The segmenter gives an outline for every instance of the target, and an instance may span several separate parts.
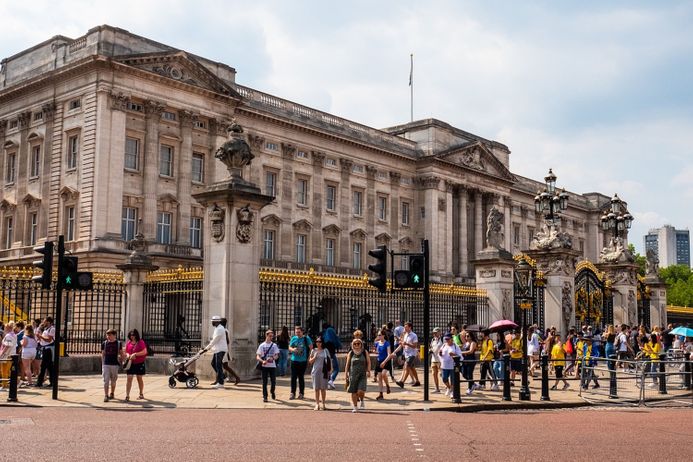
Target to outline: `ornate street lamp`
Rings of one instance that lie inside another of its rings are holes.
[[[560,222],[560,212],[567,209],[568,201],[568,195],[564,189],[559,193],[556,187],[556,182],[557,178],[550,168],[548,174],[545,178],[546,188],[537,194],[534,199],[535,205],[535,211],[538,213],[543,213],[546,223],[551,227],[557,226]]]
[[[524,257],[521,257],[516,265],[514,274],[515,278],[514,291],[515,289],[515,299],[522,311],[522,332],[521,336],[522,342],[522,384],[519,393],[519,400],[530,400],[530,392],[528,384],[527,338],[527,311],[533,308],[534,302],[534,270]]]
[[[612,231],[614,238],[624,238],[627,229],[630,229],[633,221],[633,216],[628,212],[626,204],[615,194],[611,201],[611,207],[609,211],[604,213],[601,218],[602,229],[606,232]]]

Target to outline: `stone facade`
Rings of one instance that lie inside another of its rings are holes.
[[[226,139],[228,125],[234,120],[243,127],[255,158],[242,175],[276,199],[261,211],[259,237],[263,242],[262,265],[357,274],[368,265],[367,251],[381,243],[397,251],[418,251],[422,238],[430,239],[432,281],[470,281],[476,276],[471,262],[485,246],[486,217],[493,206],[503,212],[503,247],[514,253],[527,248],[542,219],[534,212],[533,197],[544,184],[510,172],[510,150],[504,145],[464,131],[436,119],[427,119],[379,130],[236,84],[235,69],[110,26],[99,26],[76,40],[58,36],[2,61],[0,72],[0,178],[3,182],[0,200],[0,264],[29,263],[35,243],[66,234],[68,250],[82,257],[82,265],[102,267],[125,263],[129,254],[127,243],[139,231],[145,236],[155,265],[199,264],[202,254],[202,233],[210,232],[210,219],[193,196],[228,175],[225,167],[213,154]],[[610,198],[599,193],[570,194],[569,208],[563,215],[563,229],[573,236],[574,249],[594,262],[605,241],[598,221]]]

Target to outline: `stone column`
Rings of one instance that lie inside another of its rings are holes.
[[[55,104],[49,103],[43,105],[42,109],[44,122],[46,127],[42,152],[43,156],[41,160],[41,203],[40,208],[38,238],[44,237],[48,237],[48,228],[50,186],[51,177],[50,170],[52,155],[54,122],[56,109]]]
[[[9,122],[5,119],[0,121],[0,146],[4,146],[7,127]],[[5,176],[4,167],[5,162],[0,162],[0,181],[4,181]],[[46,156],[47,151],[43,147],[43,152],[44,154],[43,158],[45,159],[50,156]],[[47,141],[47,136],[44,145],[48,147]],[[43,178],[50,175],[42,175]],[[42,173],[46,171],[47,170],[42,170]],[[46,221],[45,219],[41,221]]]
[[[294,155],[297,147],[287,143],[281,143],[282,159],[281,186],[281,199],[280,203],[281,211],[281,229],[280,233],[282,237],[280,241],[281,250],[279,259],[289,261],[293,261],[293,212],[296,199],[293,195],[294,176],[293,171]]]
[[[512,249],[512,202],[510,196],[503,196],[504,225],[504,244],[506,249]]]
[[[445,197],[445,225],[440,231],[440,240],[441,244],[439,247],[441,262],[444,262],[444,271],[449,277],[453,276],[453,219],[453,193],[455,189],[455,184],[446,180],[445,185],[446,190]]]
[[[158,170],[159,152],[159,124],[164,105],[158,102],[149,100],[145,104],[146,133],[145,138],[145,147],[143,171],[143,194],[144,198],[143,211],[143,233],[146,240],[155,241],[156,235],[157,211],[157,189],[159,174]]]
[[[367,242],[364,243],[366,249],[375,248],[375,238],[376,202],[375,177],[377,173],[377,169],[370,165],[366,165],[367,186],[366,189],[366,207],[365,211],[366,217],[366,235]]]
[[[344,158],[340,158],[341,176],[340,191],[340,226],[341,230],[339,248],[339,260],[336,262],[340,265],[349,265],[350,245],[349,235],[350,217],[353,217],[350,180],[353,164],[352,160]]]
[[[606,274],[607,280],[611,280],[611,287],[613,296],[614,324],[621,324],[625,323],[632,326],[637,325],[637,276],[638,266],[633,263],[623,262],[625,263],[597,263],[595,266]]]
[[[650,289],[650,321],[652,325],[658,324],[664,328],[666,327],[668,323],[666,307],[667,286],[656,274],[646,276],[645,281],[646,286]]]
[[[478,258],[472,261],[475,268],[476,278],[476,287],[487,291],[489,306],[489,319],[482,322],[489,324],[499,319],[513,319],[513,274],[515,263],[510,253],[502,249],[486,249],[478,253]]]
[[[440,178],[434,176],[418,177],[417,182],[421,188],[423,188],[424,205],[426,213],[426,217],[423,221],[423,237],[429,240],[429,251],[432,258],[430,269],[431,273],[439,273],[442,269],[439,259],[437,258],[439,245],[436,238],[439,226],[438,195],[438,189],[440,182]],[[435,279],[438,279],[436,275]]]
[[[15,183],[17,204],[27,195],[28,178],[28,171],[30,151],[29,144],[27,140],[32,113],[30,112],[19,113],[20,141],[16,159],[16,172]],[[14,241],[23,241],[24,231],[24,226],[26,222],[27,208],[23,206],[17,207],[14,222],[14,232],[13,237]]]
[[[196,116],[190,111],[185,110],[179,111],[181,143],[181,151],[178,157],[177,189],[178,210],[177,231],[177,243],[181,245],[190,245],[191,194],[192,184],[192,157],[193,153],[192,142],[192,126]],[[209,162],[209,159],[205,159],[205,163]]]
[[[463,185],[459,185],[459,241],[460,275],[462,277],[469,277],[469,248],[468,229],[469,225],[468,214],[468,191]]]
[[[148,273],[156,270],[159,266],[152,265],[150,260],[146,257],[142,260],[132,258],[125,264],[115,266],[123,271],[125,284],[126,296],[123,300],[123,310],[121,330],[125,333],[132,329],[137,329],[141,334],[143,331],[144,284]]]
[[[317,151],[312,151],[311,155],[313,166],[313,175],[312,212],[312,222],[311,256],[309,261],[315,264],[321,263],[322,259],[323,244],[322,233],[322,215],[325,208],[325,202],[323,199],[326,187],[323,178],[323,172],[325,153]]]
[[[475,207],[474,214],[474,255],[481,251],[483,247],[483,194],[480,190],[475,190],[474,195],[474,201]]]
[[[556,326],[560,333],[565,336],[575,317],[574,295],[575,269],[580,252],[572,249],[560,248],[547,250],[530,250],[526,252],[530,257],[536,261],[536,267],[538,271],[542,272],[545,279],[545,326]]]
[[[399,237],[399,227],[401,219],[399,218],[400,206],[400,200],[399,195],[401,174],[397,172],[391,171],[389,173],[391,187],[390,204],[390,235],[394,238]],[[413,204],[410,204],[410,222],[411,224],[413,209]]]

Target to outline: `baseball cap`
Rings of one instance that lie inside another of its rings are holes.
[[[217,321],[215,322],[219,322],[221,321],[221,317],[217,315],[213,315],[215,316],[212,316],[211,321],[213,322]]]
[[[439,332],[442,330],[438,327],[434,328],[433,330],[434,334],[435,332]]]
[[[446,333],[443,338],[446,339],[452,339],[452,335],[448,333]]]

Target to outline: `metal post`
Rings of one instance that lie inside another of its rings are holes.
[[[614,399],[618,399],[617,390],[617,385],[616,362],[616,356],[612,355],[607,358],[610,377],[610,383],[609,398]]]
[[[541,401],[550,401],[549,392],[549,382],[548,359],[548,355],[543,353],[541,357],[542,379],[542,384],[541,386],[542,390]]]
[[[11,365],[9,383],[9,391],[7,401],[10,402],[17,402],[18,377],[19,365],[19,356],[15,354],[11,356]]]
[[[659,394],[667,394],[666,377],[666,354],[660,354],[659,375]]]
[[[522,311],[522,317],[523,319],[522,326],[522,380],[521,387],[519,393],[519,399],[525,401],[530,399],[530,392],[528,382],[527,345],[527,320],[526,322],[527,314],[527,309],[523,308]]]
[[[461,402],[460,379],[460,372],[461,358],[455,356],[454,360],[453,383],[452,381],[453,389],[453,401],[458,404],[462,403]]]
[[[502,358],[503,362],[503,394],[502,401],[511,401],[510,384],[510,356],[508,353],[504,353]]]
[[[690,352],[686,352],[684,356],[685,363],[684,366],[684,381],[685,389],[689,390],[693,390],[692,370],[692,366]]]
[[[429,280],[430,261],[429,256],[429,243],[427,239],[425,239],[422,244],[425,264],[424,269],[423,307],[424,351],[424,401],[429,401],[429,372],[430,360],[429,356],[430,338],[430,303]]]
[[[63,285],[62,262],[65,250],[64,240],[64,236],[60,234],[58,241],[58,278],[56,286],[55,311],[55,315],[54,324],[55,330],[53,358],[53,370],[51,375],[52,393],[52,399],[57,401],[58,397],[59,363],[60,352],[62,313],[62,301]]]

